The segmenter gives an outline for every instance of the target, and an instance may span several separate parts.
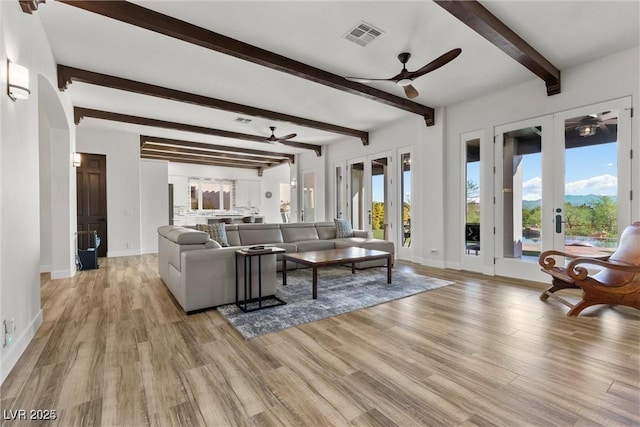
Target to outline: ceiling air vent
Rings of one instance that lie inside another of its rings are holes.
[[[242,117],[238,117],[234,120],[237,122],[245,124],[250,122],[253,120],[251,119]]]
[[[364,47],[379,36],[385,33],[384,31],[366,22],[362,21],[343,35],[344,38],[357,44]]]

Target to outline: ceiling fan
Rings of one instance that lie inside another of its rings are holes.
[[[276,137],[274,133],[276,129],[276,127],[272,126],[270,126],[271,134],[269,137],[264,140],[270,143],[274,143],[283,141],[288,140],[294,138],[297,134],[295,133],[289,134],[282,137]]]
[[[590,136],[595,135],[598,130],[607,133],[611,132],[608,126],[617,125],[617,113],[608,111],[600,114],[592,114],[571,119],[566,120],[566,129],[573,129],[577,130],[580,136]]]
[[[419,77],[437,69],[445,65],[457,57],[462,51],[459,47],[442,55],[416,71],[407,71],[406,64],[411,57],[410,53],[405,52],[398,55],[398,59],[402,63],[403,67],[402,71],[395,76],[387,79],[381,79],[346,77],[347,80],[363,83],[374,83],[384,81],[392,81],[403,88],[407,97],[411,99],[417,97],[419,93],[411,84],[413,80]]]

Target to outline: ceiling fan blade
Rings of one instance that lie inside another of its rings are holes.
[[[456,48],[442,55],[421,68],[413,72],[410,72],[408,78],[414,79],[437,69],[445,65],[457,57],[463,51],[459,48]]]
[[[403,86],[407,98],[412,99],[418,96],[419,94],[417,90],[411,85],[409,84],[410,85]]]
[[[361,83],[376,83],[380,82],[393,81],[393,79],[379,79],[365,78],[349,77],[345,77],[345,79],[351,81]]]
[[[293,138],[298,134],[295,133],[293,133],[276,139],[279,141],[286,140]]]

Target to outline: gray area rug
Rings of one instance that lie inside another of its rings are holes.
[[[302,324],[409,296],[453,284],[452,282],[411,273],[393,270],[392,285],[386,284],[386,268],[371,268],[363,270],[357,270],[354,276],[349,268],[339,267],[318,268],[318,299],[312,300],[312,270],[308,268],[287,272],[287,286],[282,286],[282,275],[278,272],[276,296],[288,303],[284,305],[246,313],[233,304],[218,307],[217,309],[246,339],[296,326]]]

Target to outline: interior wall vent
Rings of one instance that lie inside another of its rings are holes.
[[[365,46],[384,33],[384,31],[366,22],[362,21],[352,28],[343,35],[344,38],[361,46]]]
[[[250,122],[253,120],[251,119],[242,117],[238,117],[234,120],[237,122],[245,124]]]

